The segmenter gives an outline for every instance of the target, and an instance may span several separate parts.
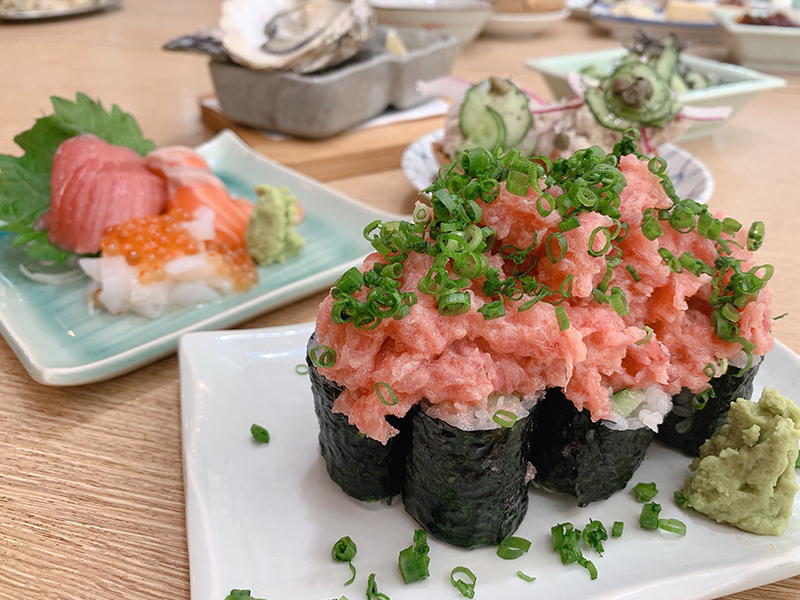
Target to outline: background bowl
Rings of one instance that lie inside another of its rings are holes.
[[[800,71],[800,28],[740,24],[735,19],[740,13],[715,11],[714,15],[724,43],[732,59],[740,64],[755,68]]]
[[[480,34],[493,11],[492,4],[486,0],[369,0],[379,24],[397,27],[414,27],[446,33],[457,38],[461,47],[472,41]]]
[[[757,94],[763,91],[786,86],[786,80],[739,66],[723,63],[686,54],[681,54],[681,61],[696,70],[710,75],[721,83],[702,89],[691,90],[677,95],[681,102],[689,106],[713,107],[728,106],[732,108],[731,117],[748,101]],[[624,48],[593,52],[555,56],[528,60],[524,65],[542,74],[555,99],[574,96],[566,80],[566,74],[591,65],[598,67],[603,73],[610,73],[628,51]],[[693,122],[690,128],[681,136],[681,140],[694,139],[712,134],[726,121],[713,121],[709,122]]]

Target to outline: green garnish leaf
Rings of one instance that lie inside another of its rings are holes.
[[[554,550],[559,552],[562,564],[576,563],[587,569],[591,579],[597,578],[597,571],[593,563],[585,558],[582,553],[579,545],[582,533],[580,529],[575,529],[571,523],[562,523],[551,528],[551,536]]]
[[[463,566],[456,566],[451,572],[451,582],[454,587],[456,587],[463,596],[469,598],[474,598],[475,590],[474,590],[477,578],[471,570]],[[466,579],[459,578],[458,575],[463,575]]]
[[[602,542],[608,540],[608,534],[602,522],[590,519],[589,523],[583,530],[582,535],[582,539],[585,544],[596,551],[601,557],[604,550]]]
[[[332,549],[332,559],[338,562],[347,562],[351,570],[352,576],[344,585],[349,585],[355,580],[356,574],[356,570],[351,560],[357,555],[357,546],[349,536],[344,536],[335,543]]]
[[[415,529],[413,539],[413,545],[403,550],[399,554],[398,565],[405,584],[425,579],[430,575],[429,570],[430,557],[428,556],[429,548],[427,541],[427,535],[424,529]]]
[[[38,119],[32,128],[15,137],[15,141],[25,153],[22,157],[0,155],[0,219],[7,222],[0,230],[17,234],[13,245],[24,246],[27,254],[34,258],[61,264],[73,254],[53,246],[49,241],[45,231],[35,231],[34,226],[38,218],[49,208],[51,197],[50,178],[53,159],[59,145],[68,138],[85,133],[91,133],[114,145],[126,146],[143,155],[155,149],[155,144],[149,140],[144,139],[136,119],[115,105],[109,111],[83,93],[78,93],[75,102],[59,97],[50,97],[54,110],[53,114]]]
[[[256,441],[260,443],[265,444],[269,443],[270,439],[270,435],[264,427],[254,423],[251,426],[250,431],[252,436]]]
[[[510,560],[518,558],[528,551],[531,545],[530,541],[524,538],[515,536],[511,536],[502,540],[498,546],[496,553],[501,559]]]
[[[300,375],[306,375],[309,373],[309,369],[307,364],[302,363],[295,365],[295,372]]]
[[[366,596],[367,600],[390,600],[390,598],[385,594],[379,592],[377,586],[375,579],[375,573],[369,575],[367,588],[366,591]]]
[[[616,538],[621,537],[624,527],[624,523],[620,521],[615,521],[612,527],[611,536]]]
[[[638,502],[648,502],[651,500],[657,495],[658,491],[654,482],[648,483],[639,483],[633,487],[632,491],[635,498]]]
[[[661,511],[661,506],[654,502],[649,502],[651,503],[644,504],[640,515],[639,523],[641,528],[649,530],[657,530],[659,526],[659,514]]]
[[[536,580],[536,577],[533,577],[526,574],[523,571],[519,570],[516,573],[519,578],[522,579],[527,582],[532,582]]]

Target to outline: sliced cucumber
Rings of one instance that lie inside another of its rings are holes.
[[[485,136],[475,130],[487,130],[487,113],[495,113],[503,121],[504,139],[501,145],[503,149],[511,149],[523,139],[531,126],[532,119],[528,96],[507,79],[489,78],[475,85],[468,90],[460,108],[459,117],[460,129],[465,138],[474,140]]]
[[[612,395],[611,400],[614,406],[616,413],[626,418],[644,401],[645,393],[643,390],[636,390],[624,389]]]
[[[603,88],[595,87],[586,90],[584,98],[588,107],[600,125],[609,129],[623,132],[629,129],[637,129],[641,126],[639,123],[620,117],[612,112],[606,104]]]
[[[504,121],[501,115],[494,109],[487,106],[474,122],[464,144],[465,148],[469,148],[480,147],[492,151],[498,148],[504,148],[506,140],[507,134]]]

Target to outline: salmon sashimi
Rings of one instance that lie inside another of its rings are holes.
[[[112,145],[93,135],[85,134],[65,140],[59,147],[54,157],[51,175],[51,202],[49,211],[41,223],[48,231],[48,241],[61,248],[79,254],[92,254],[99,252],[102,235],[106,228],[135,218],[161,214],[167,205],[167,188],[164,180],[148,169],[144,158],[129,148]]]

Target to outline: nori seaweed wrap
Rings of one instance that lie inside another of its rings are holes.
[[[740,398],[751,399],[754,379],[760,366],[760,362],[747,369],[739,378],[740,369],[731,366],[723,375],[711,379],[710,383],[715,393],[709,398],[705,406],[701,409],[694,408],[693,403],[694,394],[686,388],[673,397],[673,409],[666,416],[657,433],[657,438],[669,446],[678,450],[689,456],[698,456],[700,447],[706,440],[714,436],[726,421],[731,403]]]
[[[415,412],[410,423],[410,447],[406,464],[406,477],[403,499],[406,511],[436,538],[453,545],[465,548],[497,544],[516,530],[526,514],[528,503],[526,475],[528,442],[532,423],[530,416],[518,420],[510,427],[465,431],[427,414],[422,409]]]
[[[320,428],[319,439],[321,451],[331,478],[347,494],[361,501],[375,501],[395,496],[402,491],[405,457],[405,437],[403,432],[408,416],[402,420],[392,416],[387,417],[401,432],[384,445],[361,434],[355,426],[351,425],[345,415],[332,412],[333,405],[343,388],[321,375],[307,353],[306,360],[309,370],[316,413]],[[312,335],[308,345],[308,351],[317,345],[316,335]]]
[[[570,400],[566,398],[560,389],[551,388],[535,406],[530,417],[534,423],[530,446],[529,459],[537,471],[533,482],[548,490],[569,494],[576,498],[578,506],[583,507],[594,501],[601,500],[624,488],[642,461],[654,434],[653,430],[645,427],[639,429],[617,430],[611,429],[599,421],[593,423],[588,411],[578,411]]]

